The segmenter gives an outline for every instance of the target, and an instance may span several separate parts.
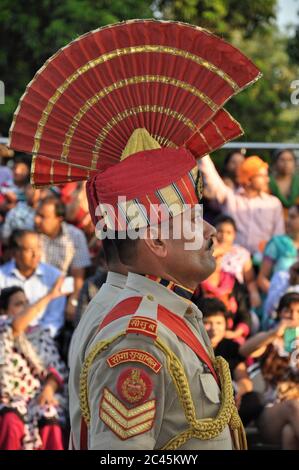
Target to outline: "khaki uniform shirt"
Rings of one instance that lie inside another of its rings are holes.
[[[97,294],[92,299],[82,317],[73,335],[70,347],[69,356],[69,365],[70,369],[69,380],[69,389],[70,417],[72,433],[72,438],[76,449],[79,448],[80,425],[81,419],[79,399],[79,384],[81,368],[85,358],[85,354],[89,344],[92,340],[104,316],[113,306],[125,285],[126,280],[126,276],[113,272],[108,272],[107,278],[106,282],[102,285]]]
[[[87,380],[89,415],[90,421],[88,429],[88,448],[108,450],[121,449],[161,449],[173,438],[177,436],[189,427],[176,387],[169,371],[166,355],[154,342],[152,338],[142,334],[128,333],[119,337],[95,357],[91,365],[88,369]],[[149,320],[157,318],[157,305],[161,305],[184,319],[210,356],[213,354],[202,320],[202,315],[197,307],[160,284],[140,275],[129,273],[126,286],[118,298],[118,302],[133,296],[142,296],[142,301],[134,315],[145,317]],[[171,331],[158,321],[158,337],[177,357],[183,365],[195,408],[197,418],[215,418],[220,407],[220,390],[214,378],[205,365],[192,350]],[[229,427],[225,426],[224,430],[215,438],[209,440],[189,439],[179,448],[192,450],[209,449],[232,449],[232,442]],[[109,340],[117,334],[126,331],[131,316],[124,316],[113,321],[100,331],[89,346],[87,353],[91,351],[104,340]],[[143,397],[142,401],[134,402],[138,396]],[[136,363],[132,357],[137,357]]]

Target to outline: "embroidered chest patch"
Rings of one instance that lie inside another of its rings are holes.
[[[146,400],[150,395],[152,391],[153,386],[152,381],[149,375],[143,370],[139,368],[133,368],[133,367],[124,370],[120,375],[117,381],[117,390],[120,397],[126,402],[132,404],[137,404],[142,402]]]
[[[109,389],[105,388],[101,400],[99,414],[100,418],[113,433],[117,435],[120,439],[125,440],[144,433],[148,431],[152,428],[154,422],[156,411],[156,403],[154,399],[132,408],[128,408],[121,402],[118,399]]]
[[[130,362],[136,362],[141,363],[145,365],[150,368],[153,372],[157,374],[161,370],[162,365],[153,355],[143,350],[135,349],[124,349],[112,355],[106,360],[110,368],[112,368],[120,364]]]

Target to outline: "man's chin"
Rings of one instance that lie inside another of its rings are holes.
[[[205,269],[201,269],[203,268],[202,264],[201,267],[200,278],[199,282],[203,282],[205,280],[215,271],[216,267],[216,262],[215,258],[211,255],[210,256],[209,262],[204,266]]]

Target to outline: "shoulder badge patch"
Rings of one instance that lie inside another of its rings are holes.
[[[156,401],[153,399],[133,408],[128,409],[124,404],[117,399],[109,389],[105,388],[103,394],[100,404],[100,411],[99,415],[101,419],[113,433],[117,435],[120,439],[125,440],[144,433],[148,431],[152,428],[154,422],[156,411]]]
[[[148,396],[149,397],[153,387],[152,381],[150,377],[143,369],[132,367],[124,370],[119,376],[117,382],[117,391],[120,397],[126,402],[132,404],[137,404],[147,400]]]
[[[157,321],[155,320],[150,319],[146,317],[138,316],[133,316],[130,320],[127,328],[126,333],[130,333],[141,334],[151,337],[155,339],[157,338],[157,327],[158,329]]]
[[[112,355],[106,360],[110,368],[112,368],[120,364],[130,362],[136,362],[141,363],[145,365],[150,368],[153,372],[157,374],[161,370],[162,365],[153,355],[143,350],[137,349],[124,349]]]

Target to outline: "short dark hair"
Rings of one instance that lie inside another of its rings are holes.
[[[282,311],[283,309],[288,308],[289,308],[292,303],[299,303],[299,293],[295,292],[289,292],[281,297],[277,310],[277,314],[279,315]]]
[[[102,246],[106,263],[108,265],[114,262],[119,262],[119,257],[117,248],[114,240],[108,238],[104,238],[102,241]]]
[[[12,287],[8,287],[1,290],[0,299],[0,311],[2,310],[6,311],[8,309],[9,303],[11,296],[18,292],[23,292],[24,294],[24,290],[21,287],[17,286],[10,286]],[[0,313],[1,315],[1,311]]]
[[[139,238],[135,239],[132,239],[127,236],[125,239],[120,238],[120,235],[117,231],[116,239],[114,240],[114,244],[116,248],[118,255],[119,259],[123,264],[127,265],[131,265],[134,261],[136,259],[137,251],[137,247],[139,240]]]
[[[28,235],[33,235],[38,236],[38,233],[32,230],[18,229],[17,229],[13,231],[9,239],[9,243],[8,244],[10,249],[17,249],[19,246],[18,242],[23,238]]]
[[[209,317],[217,314],[221,314],[225,319],[227,319],[228,313],[225,304],[220,300],[216,298],[200,298],[196,303],[198,307],[202,312],[204,318],[208,318]]]
[[[233,155],[236,154],[240,154],[244,156],[245,158],[246,150],[247,149],[237,148],[235,149],[233,149],[226,154],[223,164],[223,168],[225,169],[230,161]]]
[[[226,223],[227,223],[233,226],[234,230],[237,231],[237,229],[235,221],[231,216],[225,214],[221,214],[215,218],[214,222],[214,226],[216,227],[221,224]]]
[[[55,214],[58,218],[59,217],[65,218],[66,214],[66,210],[65,205],[58,197],[52,196],[48,196],[43,199],[40,200],[39,205],[40,207],[48,204],[51,205],[53,205],[55,209]]]

